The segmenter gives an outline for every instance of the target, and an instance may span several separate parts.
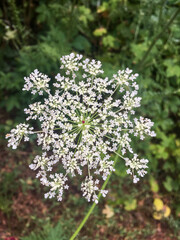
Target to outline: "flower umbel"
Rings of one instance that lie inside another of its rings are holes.
[[[132,70],[127,69],[114,74],[112,79],[100,77],[103,73],[100,61],[85,59],[84,61],[82,55],[72,53],[61,58],[61,72],[55,77],[56,81],[54,84],[55,89],[53,93],[49,90],[49,84],[50,78],[36,70],[25,79],[25,84],[23,90],[29,91],[33,94],[45,95],[42,102],[35,102],[29,105],[29,108],[24,110],[27,115],[27,120],[39,120],[41,129],[33,132],[28,124],[20,124],[7,135],[9,139],[8,145],[15,149],[19,144],[23,136],[25,141],[29,141],[29,134],[37,134],[37,144],[42,146],[42,156],[36,156],[30,168],[38,171],[37,176],[42,184],[50,188],[50,191],[44,195],[49,198],[56,197],[61,202],[64,189],[68,189],[67,181],[70,174],[73,177],[84,174],[87,175],[81,185],[81,189],[85,198],[89,201],[98,202],[98,194],[99,190],[105,198],[107,190],[100,191],[100,180],[105,180],[114,169],[111,154],[116,154],[125,160],[125,164],[128,168],[127,173],[133,176],[133,182],[135,183],[148,172],[146,171],[148,160],[144,159],[139,159],[137,154],[133,153],[131,145],[131,136],[140,137],[141,141],[148,135],[154,137],[155,133],[151,129],[153,122],[146,118],[141,117],[138,119],[135,115],[135,109],[140,107],[141,98],[137,96],[139,87],[135,80],[139,74],[132,74]],[[127,151],[134,156],[129,158],[123,156]],[[120,147],[122,155],[116,153]],[[118,95],[118,99],[114,96]]]
[[[12,149],[16,149],[23,137],[24,137],[24,141],[29,141],[29,134],[33,134],[32,129],[33,131],[33,127],[29,127],[29,124],[20,124],[15,127],[17,128],[12,129],[10,133],[6,135],[6,138],[9,138],[8,143],[8,147],[12,146]]]

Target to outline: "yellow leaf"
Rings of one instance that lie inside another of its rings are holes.
[[[165,218],[169,216],[171,212],[171,210],[168,206],[164,206],[165,210],[164,208],[164,216]]]
[[[95,29],[93,33],[94,36],[99,37],[107,33],[107,29],[103,27],[97,29]]]
[[[161,220],[163,216],[161,212],[154,212],[153,214],[153,218],[157,220]]]
[[[153,203],[156,210],[157,211],[158,211],[162,210],[164,205],[162,200],[158,198],[155,198],[154,201],[154,203]]]
[[[114,215],[114,211],[113,210],[110,206],[106,205],[105,206],[105,207],[102,211],[102,213],[106,215],[106,218],[110,218]]]

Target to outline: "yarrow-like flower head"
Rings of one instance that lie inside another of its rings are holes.
[[[47,75],[41,73],[36,69],[31,73],[29,77],[25,77],[24,80],[25,80],[25,84],[23,90],[30,91],[31,89],[31,93],[34,94],[38,93],[39,95],[43,95],[43,93],[44,91],[48,93],[49,93],[49,86],[48,82],[50,81],[50,78],[47,77]]]
[[[29,141],[29,135],[32,134],[33,134],[33,127],[29,127],[29,124],[20,124],[15,127],[17,128],[12,129],[10,133],[6,135],[6,138],[9,138],[8,143],[8,147],[12,146],[12,149],[16,149],[19,144],[24,136],[24,141]]]
[[[51,189],[44,196],[49,198],[56,197],[61,202],[64,189],[68,189],[68,176],[74,177],[78,175],[85,175],[85,179],[81,184],[81,189],[85,198],[89,201],[93,201],[98,202],[98,196],[99,190],[105,198],[108,190],[100,190],[101,181],[106,179],[111,172],[115,170],[113,156],[115,154],[124,159],[128,174],[132,175],[134,183],[138,182],[140,178],[146,174],[148,160],[139,158],[137,154],[133,152],[131,145],[132,136],[138,137],[142,140],[148,135],[154,137],[155,133],[151,129],[153,122],[147,118],[141,117],[139,118],[135,117],[135,111],[140,105],[141,98],[137,96],[139,87],[136,81],[138,74],[133,74],[131,70],[127,68],[113,75],[112,79],[102,77],[103,72],[100,61],[87,59],[83,60],[83,56],[78,54],[72,53],[61,58],[61,72],[56,75],[54,85],[55,89],[52,93],[49,88],[49,84],[50,78],[36,70],[25,79],[25,84],[23,90],[29,91],[33,94],[45,95],[43,100],[31,104],[24,110],[27,115],[27,120],[39,120],[41,128],[33,132],[29,124],[20,124],[6,136],[9,140],[8,145],[15,149],[19,144],[23,136],[25,141],[29,141],[29,135],[33,133],[37,135],[37,144],[41,146],[42,150],[42,156],[37,155],[30,166],[31,170],[36,170],[41,183]],[[129,158],[124,156],[128,151],[133,156]]]

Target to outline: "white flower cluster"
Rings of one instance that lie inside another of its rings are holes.
[[[133,182],[136,183],[140,180],[139,179],[134,173],[135,169],[137,173],[140,177],[144,177],[144,175],[148,172],[143,169],[149,168],[147,166],[148,160],[146,159],[138,159],[138,155],[136,154],[134,154],[134,157],[130,160],[129,158],[125,158],[126,164],[126,166],[129,166],[129,170],[128,168],[127,173],[134,176],[133,178]]]
[[[10,133],[6,135],[6,138],[9,138],[8,143],[8,147],[12,147],[12,149],[16,149],[23,137],[24,137],[24,141],[29,141],[29,135],[32,134],[33,134],[33,127],[29,127],[29,124],[20,124],[15,127],[17,128],[12,129]]]
[[[127,173],[133,176],[133,180],[135,183],[146,174],[147,164],[148,160],[138,158],[137,154],[134,154],[131,145],[131,135],[138,136],[142,139],[147,135],[154,137],[155,133],[150,128],[154,125],[149,119],[141,117],[139,119],[135,118],[135,109],[140,107],[141,98],[137,96],[139,87],[135,80],[139,74],[132,74],[132,70],[126,69],[115,74],[112,79],[102,78],[103,72],[100,61],[85,59],[84,61],[82,55],[72,53],[61,58],[61,72],[55,77],[56,81],[53,85],[55,88],[53,93],[50,92],[48,83],[50,80],[47,76],[35,70],[28,78],[25,78],[26,83],[23,89],[29,91],[33,94],[37,93],[41,95],[46,92],[42,101],[30,104],[28,109],[24,109],[27,115],[27,120],[39,120],[41,129],[33,132],[37,135],[37,144],[42,146],[42,156],[36,156],[30,168],[34,170],[38,170],[37,176],[42,184],[50,188],[50,191],[44,195],[50,198],[57,196],[58,200],[62,200],[63,191],[68,188],[67,182],[69,176],[73,177],[77,175],[87,175],[81,185],[81,189],[85,198],[89,201],[93,201],[98,202],[98,194],[100,191],[105,198],[108,190],[100,190],[100,177],[105,181],[107,177],[114,169],[114,162],[112,155],[117,154],[125,160],[125,163],[128,168]],[[26,124],[21,124],[8,135],[9,141],[8,146],[16,148],[23,136],[28,140],[28,134],[32,134],[32,129]],[[134,155],[131,159],[122,157],[127,151]],[[118,154],[120,149],[122,155]]]
[[[23,90],[30,91],[31,89],[31,93],[34,94],[38,93],[39,95],[43,95],[43,91],[49,93],[49,85],[48,83],[50,80],[47,75],[41,73],[36,69],[31,73],[29,77],[25,77],[24,80],[25,80],[25,84]]]

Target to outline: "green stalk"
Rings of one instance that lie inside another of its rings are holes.
[[[138,66],[137,64],[139,70],[140,70],[144,67],[144,63],[149,54],[156,43],[163,33],[167,31],[169,27],[173,22],[178,15],[180,11],[180,8],[178,8],[174,13],[170,19],[167,23],[162,29],[162,31],[158,34],[156,36],[150,45],[148,49],[144,55],[142,59],[138,64]]]
[[[10,0],[9,2],[8,0],[10,8],[13,22],[16,27],[18,34],[19,38],[18,41],[20,45],[22,41],[22,44],[24,40],[23,37],[22,33],[23,31],[23,27],[21,23],[21,21],[19,15],[18,7],[16,5],[16,1],[14,0]]]
[[[71,237],[70,240],[74,240],[77,236],[80,231],[86,222],[93,211],[95,207],[97,204],[94,202],[87,213],[84,218],[75,232]],[[101,190],[104,190],[111,176],[112,172],[111,171],[110,176],[109,174],[103,185],[102,186]],[[119,157],[117,154],[114,159],[114,163],[113,166],[115,169],[115,166]],[[100,193],[102,192],[99,192],[98,197],[98,202],[100,199],[102,194]],[[121,152],[120,151],[120,148],[119,148],[117,153]]]

